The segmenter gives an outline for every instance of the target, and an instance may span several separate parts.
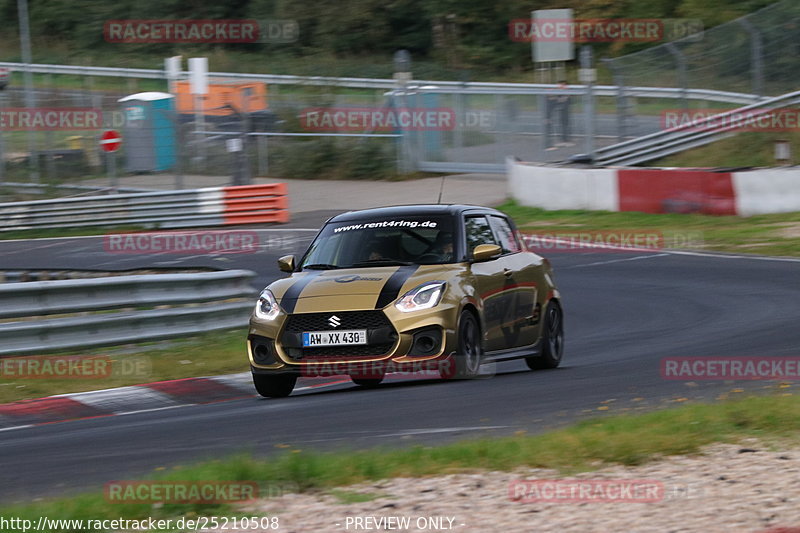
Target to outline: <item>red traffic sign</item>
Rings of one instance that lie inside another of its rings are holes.
[[[118,131],[113,130],[108,130],[103,133],[101,137],[100,144],[101,148],[106,152],[113,152],[117,151],[120,146],[122,142],[121,136]]]

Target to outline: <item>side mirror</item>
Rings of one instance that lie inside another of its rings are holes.
[[[286,272],[290,272],[288,273],[294,272],[295,268],[295,255],[286,255],[278,259],[278,266],[281,271]]]
[[[484,262],[495,258],[501,255],[502,251],[500,246],[492,244],[482,244],[475,247],[473,251],[473,262]]]

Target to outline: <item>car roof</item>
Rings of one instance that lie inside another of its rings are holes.
[[[346,222],[364,220],[372,220],[380,218],[410,216],[440,216],[444,215],[457,216],[465,212],[472,212],[505,216],[503,213],[492,208],[474,205],[456,204],[415,204],[411,205],[404,205],[381,207],[355,211],[349,211],[330,218],[327,222]]]

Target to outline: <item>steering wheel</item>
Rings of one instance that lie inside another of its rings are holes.
[[[418,257],[418,261],[426,263],[431,262],[442,262],[442,255],[435,253],[426,253]]]

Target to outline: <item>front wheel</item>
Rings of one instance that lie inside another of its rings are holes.
[[[255,388],[259,395],[266,397],[279,398],[289,396],[293,390],[297,379],[297,375],[285,374],[259,374],[253,373],[252,375]]]
[[[558,368],[563,355],[564,340],[563,323],[563,313],[558,303],[553,300],[548,305],[543,326],[542,343],[542,350],[540,355],[526,358],[526,362],[529,368],[533,370]]]
[[[473,378],[478,374],[483,353],[481,342],[479,325],[474,315],[468,311],[462,311],[459,322],[458,348],[454,357],[450,358],[447,363],[454,364],[454,372],[449,368],[449,364],[440,368],[440,375],[446,379],[451,378],[462,379]]]

